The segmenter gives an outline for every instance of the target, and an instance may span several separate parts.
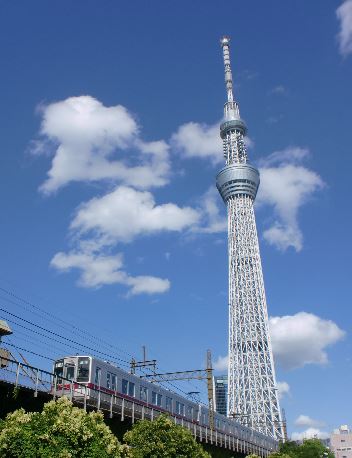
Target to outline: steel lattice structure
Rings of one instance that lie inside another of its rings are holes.
[[[224,120],[220,128],[226,166],[217,174],[217,187],[227,207],[228,219],[229,285],[229,356],[228,379],[228,415],[237,418],[239,422],[265,434],[280,440],[284,439],[269,332],[266,300],[257,232],[253,205],[260,182],[258,170],[247,162],[247,154],[244,140],[246,133],[246,124],[241,120],[238,105],[234,99],[232,77],[229,54],[229,37],[224,37],[221,41],[224,59],[227,100],[224,109]]]

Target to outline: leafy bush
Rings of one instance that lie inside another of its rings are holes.
[[[40,457],[47,458],[115,458],[129,455],[125,447],[120,445],[118,441],[103,420],[103,415],[99,412],[87,413],[82,409],[73,406],[67,398],[63,397],[56,401],[51,401],[44,405],[43,412],[27,413],[21,409],[7,415],[6,419],[0,422],[0,458],[36,458]]]
[[[319,439],[307,439],[301,444],[297,444],[296,442],[288,441],[285,443],[280,445],[280,450],[277,452],[270,455],[270,458],[330,458],[334,458],[334,454],[323,445]]]
[[[190,432],[179,425],[175,425],[167,416],[162,415],[152,422],[146,420],[140,421],[133,426],[133,428],[124,435],[124,440],[131,448],[133,458],[210,458],[210,455],[204,451],[200,444],[197,443]]]

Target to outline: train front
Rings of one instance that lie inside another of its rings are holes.
[[[55,361],[53,369],[54,377],[53,375],[52,387],[51,391],[54,396],[60,396],[64,395],[73,398],[89,398],[90,394],[91,379],[90,381],[91,373],[92,359],[88,356],[68,356],[63,358],[62,358]]]

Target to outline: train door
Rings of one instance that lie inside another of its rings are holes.
[[[64,373],[64,378],[65,378],[71,381],[75,379],[75,364],[72,362],[67,362],[66,364],[65,362]]]
[[[94,384],[97,389],[100,389],[101,385],[101,372],[102,372],[100,367],[96,367],[95,372],[95,377]]]

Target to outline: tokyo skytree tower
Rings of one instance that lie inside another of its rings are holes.
[[[240,119],[239,107],[233,96],[233,85],[229,54],[229,37],[222,37],[221,42],[224,58],[227,101],[224,106],[224,120],[220,127],[220,133],[223,143],[223,149],[226,165],[217,175],[216,184],[222,198],[227,207],[228,221],[229,289],[229,356],[228,379],[228,415],[243,424],[279,440],[284,439],[275,375],[272,351],[268,327],[268,316],[261,261],[253,206],[260,180],[258,170],[249,164],[244,139],[247,130],[244,122]]]

